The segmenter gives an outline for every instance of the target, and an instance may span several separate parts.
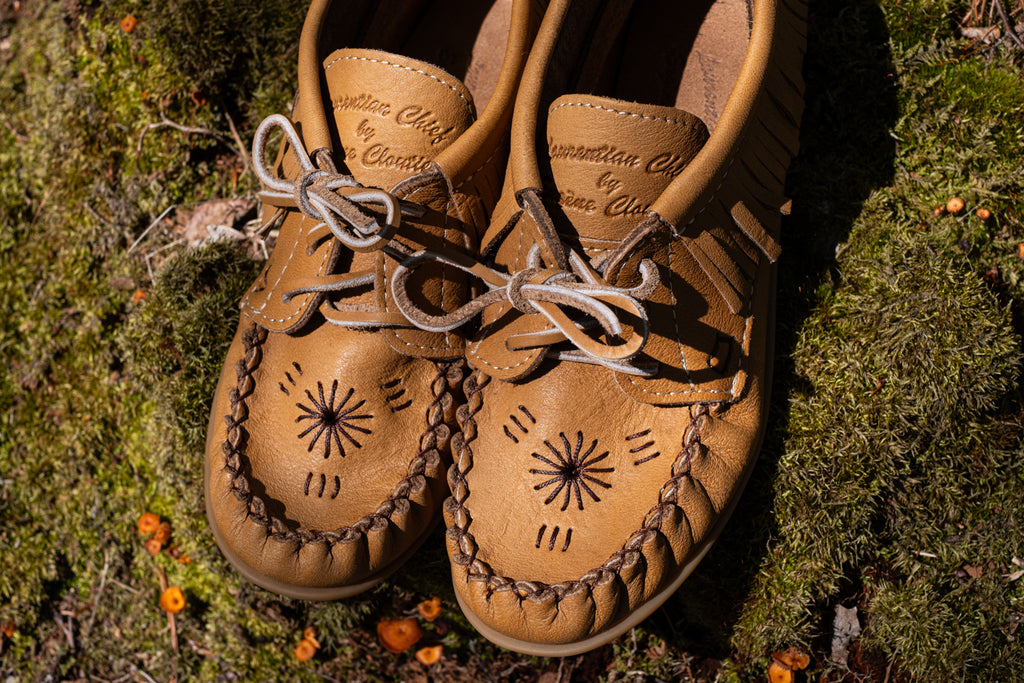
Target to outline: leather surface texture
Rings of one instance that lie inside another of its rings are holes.
[[[376,48],[423,44],[415,32],[463,4],[456,2],[407,3],[410,16],[387,24],[387,6],[357,2],[314,0],[300,40],[299,89],[294,119],[270,117],[257,135],[254,157],[263,181],[264,218],[280,220],[277,244],[265,267],[241,302],[242,316],[213,402],[207,440],[206,489],[208,518],[222,551],[244,576],[269,589],[298,598],[333,599],[365,590],[402,564],[439,519],[464,364],[464,341],[458,332],[429,333],[416,328],[395,308],[390,289],[391,270],[412,250],[441,246],[463,254],[475,248],[496,200],[504,166],[512,102],[541,9],[535,1],[503,0],[486,4],[488,41],[500,34],[501,44],[471,56],[472,34],[454,37],[454,62],[494,77],[483,84],[488,102],[481,113],[462,79],[427,61]],[[421,269],[408,288],[421,307],[441,312],[460,306],[468,293],[465,275],[439,266]],[[285,132],[274,163],[265,149],[277,129]],[[343,24],[334,24],[348,13],[371,13]],[[368,26],[363,37],[353,36],[352,26]]]
[[[679,99],[645,105],[622,98],[614,87],[573,95],[572,73],[603,77],[557,48],[564,36],[600,36],[626,25],[633,41],[640,33],[627,17],[631,3],[608,3],[614,23],[574,2],[553,2],[528,61],[514,116],[509,178],[481,246],[481,258],[508,281],[508,296],[483,309],[481,331],[467,343],[466,404],[459,409],[445,513],[455,593],[470,619],[488,638],[505,647],[536,655],[571,655],[600,646],[639,622],[667,599],[699,562],[728,519],[756,460],[764,432],[771,372],[776,260],[779,255],[786,169],[798,146],[807,4],[800,0],[724,1],[692,19],[700,26],[680,59],[683,88],[695,78],[715,93],[681,93]],[[611,42],[590,40],[602,65],[636,62],[603,53]],[[680,108],[679,102],[710,103],[697,114]]]

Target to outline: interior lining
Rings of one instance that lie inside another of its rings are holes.
[[[570,62],[574,65],[553,70],[550,99],[567,92],[580,92],[649,104],[675,107],[696,115],[713,131],[738,75],[747,51],[752,20],[751,0],[640,0],[636,2],[609,0],[589,18],[580,11],[577,25],[566,30],[568,44],[579,40],[573,36],[586,35],[581,62],[578,49],[569,55],[556,55],[555,63]]]

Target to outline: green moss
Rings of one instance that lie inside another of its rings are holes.
[[[0,623],[14,622],[14,634],[0,639],[0,674],[27,679],[135,678],[218,680],[408,680],[423,673],[409,652],[395,657],[375,644],[378,619],[414,614],[417,601],[440,595],[447,632],[429,635],[447,648],[435,678],[536,680],[543,672],[586,680],[760,680],[773,650],[800,645],[813,656],[807,680],[838,680],[849,673],[830,661],[830,625],[836,604],[857,605],[865,631],[851,651],[852,677],[900,680],[1020,680],[1024,580],[1008,581],[1024,544],[1020,340],[1013,324],[1024,304],[1021,148],[1024,134],[1021,58],[1004,50],[986,56],[955,36],[963,2],[814,2],[807,60],[808,97],[801,153],[790,176],[796,211],[785,226],[772,426],[750,488],[720,541],[680,592],[637,629],[597,652],[564,661],[519,657],[483,641],[455,607],[441,529],[428,540],[417,561],[374,590],[351,600],[318,605],[280,598],[244,582],[222,558],[206,525],[202,497],[203,436],[220,363],[238,318],[237,301],[259,267],[229,244],[194,251],[170,246],[163,266],[154,255],[176,238],[162,223],[129,250],[155,217],[171,206],[254,191],[252,174],[239,176],[228,115],[245,139],[261,116],[289,107],[302,6],[290,0],[240,4],[211,0],[164,4],[111,0],[100,3],[24,3],[20,19],[0,21],[0,38],[11,40],[0,84],[0,358],[0,566],[16,569],[0,572]],[[134,525],[146,509],[173,523],[173,546],[191,562],[146,553]],[[185,591],[189,605],[176,619],[180,651],[171,650],[166,616],[157,607],[160,572]],[[306,626],[315,626],[323,646],[314,662],[298,663],[291,653]],[[932,216],[933,207],[955,195],[967,200],[961,215]],[[146,127],[165,118],[212,134]],[[139,20],[131,35],[117,25],[129,13]],[[974,214],[982,205],[994,214],[986,223]],[[151,282],[146,257],[159,273]]]

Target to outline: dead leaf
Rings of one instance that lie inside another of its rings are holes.
[[[189,245],[193,247],[227,238],[242,239],[245,235],[236,229],[255,209],[255,204],[249,199],[232,199],[230,200],[212,200],[199,204],[190,213],[180,212],[176,220],[175,232],[185,239]]]
[[[859,622],[857,607],[847,608],[837,604],[835,611],[835,615],[833,623],[833,633],[831,645],[831,660],[845,667],[848,663],[848,650],[851,642],[861,635],[861,626]]]
[[[970,40],[980,41],[986,44],[994,44],[1000,39],[1001,35],[1000,27],[996,26],[984,26],[980,27],[965,27],[961,28],[961,36]]]

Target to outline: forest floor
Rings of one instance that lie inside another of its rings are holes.
[[[967,0],[818,0],[811,5],[804,126],[787,188],[795,207],[783,227],[771,423],[754,476],[724,534],[692,577],[657,613],[609,646],[565,660],[525,657],[497,648],[475,633],[454,602],[441,529],[426,543],[415,563],[365,595],[334,603],[309,603],[280,597],[246,583],[220,555],[206,521],[202,494],[204,434],[216,377],[238,316],[237,302],[261,266],[251,239],[189,248],[197,224],[241,223],[254,212],[257,184],[244,158],[259,120],[290,106],[304,2],[293,0],[143,2],[139,0],[0,1],[0,680],[164,681],[177,680],[764,681],[773,653],[791,651],[810,658],[798,681],[1024,681],[1024,399],[1020,375],[1024,313],[1024,102],[1022,53],[1006,35],[999,45],[962,34]],[[442,659],[428,668],[408,652],[392,655],[377,640],[379,621],[416,615],[419,602],[440,597],[442,619],[427,624],[424,643],[444,645]],[[171,525],[171,539],[158,555],[148,553],[136,523],[149,510]],[[158,605],[164,583],[181,587],[187,606],[172,619]],[[294,655],[306,627],[315,627],[321,647],[309,662]],[[964,200],[959,211],[935,210],[955,196]]]

